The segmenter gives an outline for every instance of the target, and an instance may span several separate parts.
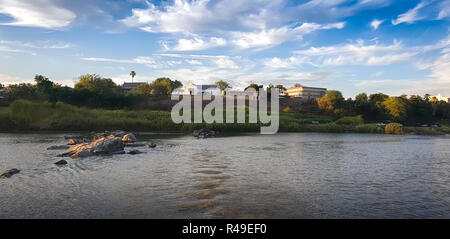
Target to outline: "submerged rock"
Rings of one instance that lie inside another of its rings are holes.
[[[125,147],[141,147],[145,146],[145,144],[133,143],[125,143]]]
[[[57,162],[56,161],[55,165],[66,165],[68,162],[65,160],[61,160]]]
[[[138,150],[132,150],[127,153],[131,155],[141,154],[144,153]]]
[[[71,146],[65,145],[57,145],[55,146],[51,146],[46,149],[48,150],[65,150],[69,148]]]
[[[216,132],[215,131],[204,128],[203,128],[199,130],[195,130],[193,133],[193,136],[199,138],[205,138],[212,137],[216,135]]]
[[[13,168],[8,170],[7,170],[0,175],[0,178],[3,179],[9,178],[15,174],[19,173],[21,171],[15,168]]]

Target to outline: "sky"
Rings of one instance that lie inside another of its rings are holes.
[[[139,0],[0,0],[0,83],[6,85],[33,81],[34,75],[41,74],[60,84],[73,86],[78,76],[89,73],[95,73],[114,80],[118,85],[132,80],[129,74],[132,70],[137,73],[135,81],[150,82],[159,77],[169,77],[184,83],[209,84],[221,80],[231,83],[234,89],[242,89],[251,83],[268,84],[281,84],[288,88],[297,83],[307,86],[320,87],[341,91],[345,97],[352,97],[361,92],[372,93],[383,92],[391,95],[412,94],[439,94],[450,97],[450,0],[238,0],[171,0],[167,1]]]

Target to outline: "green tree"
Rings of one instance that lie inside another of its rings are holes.
[[[222,92],[228,89],[232,88],[230,84],[222,80],[221,80],[219,81],[218,81],[215,83],[219,88]]]
[[[375,94],[371,94],[369,97],[370,101],[375,102],[382,102],[389,98],[389,96],[385,94],[381,93],[377,93]]]
[[[130,94],[139,95],[143,95],[148,96],[152,95],[153,89],[153,88],[152,84],[144,83],[146,84],[142,84],[137,87],[129,92]]]
[[[99,75],[95,74],[87,74],[79,77],[79,81],[75,84],[75,90],[82,90],[87,91],[101,95],[105,95],[105,96],[118,94],[120,91],[120,89],[111,79],[107,78],[103,78]]]
[[[135,71],[131,71],[130,74],[130,75],[132,78],[132,82],[134,82],[134,77],[136,76],[136,72]]]
[[[258,93],[261,87],[262,89],[263,87],[263,85],[260,85],[253,83],[251,84],[244,89],[246,90],[250,88],[251,88],[255,89]]]
[[[409,108],[409,104],[408,100],[402,97],[390,97],[382,103],[391,119],[398,122],[403,122],[407,119]]]
[[[364,102],[362,103],[368,102],[368,97],[366,93],[361,93],[359,94],[355,97],[355,101],[360,102]]]
[[[152,81],[153,94],[156,95],[168,95],[172,93],[175,89],[182,87],[182,83],[181,82],[177,80],[173,81],[170,78],[164,77],[160,78],[157,78],[153,83]]]
[[[337,110],[342,108],[344,101],[343,95],[340,91],[330,90],[331,91],[327,91],[324,97],[317,99],[317,103],[320,110],[331,113],[335,113],[336,111]]]

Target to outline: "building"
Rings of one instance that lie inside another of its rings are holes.
[[[190,83],[174,92],[175,94],[188,95],[201,95],[205,94],[210,95],[221,95],[222,93],[220,89],[216,84],[199,85],[193,84],[191,81]]]
[[[286,89],[284,92],[285,95],[291,97],[297,97],[305,99],[311,99],[320,98],[324,96],[325,96],[327,89],[325,88],[308,87],[302,86],[298,86],[300,87],[295,87]]]
[[[131,83],[129,82],[124,82],[123,86],[122,84],[122,89],[124,92],[128,92],[136,88],[140,85],[142,84],[146,84],[146,82],[135,82]]]
[[[435,96],[431,96],[427,98],[430,100],[433,100],[431,99],[435,98],[439,101],[443,101],[447,103],[448,103],[450,102],[450,98],[446,97],[444,97],[439,94],[440,95]]]

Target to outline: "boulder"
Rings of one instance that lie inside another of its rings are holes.
[[[150,148],[155,148],[157,145],[154,143],[149,143],[148,146]]]
[[[0,178],[3,179],[9,178],[15,174],[19,173],[21,171],[15,168],[14,168],[12,169],[7,170],[0,175]]]
[[[71,156],[72,159],[76,159],[83,158],[91,156],[93,156],[93,153],[88,151],[84,149],[85,150],[83,150],[76,152],[73,154]]]
[[[79,143],[77,140],[73,139],[69,139],[68,145],[75,145]]]
[[[61,160],[57,162],[56,161],[55,165],[66,165],[68,162],[65,160]]]
[[[134,134],[130,133],[125,135],[124,135],[122,139],[123,142],[132,143],[137,141],[137,140]]]
[[[109,136],[102,138],[96,140],[90,143],[83,143],[71,146],[65,153],[59,156],[69,156],[73,158],[79,158],[88,157],[94,155],[105,155],[112,154],[116,152],[124,151],[124,144],[122,138],[113,136],[114,135],[109,135]]]

